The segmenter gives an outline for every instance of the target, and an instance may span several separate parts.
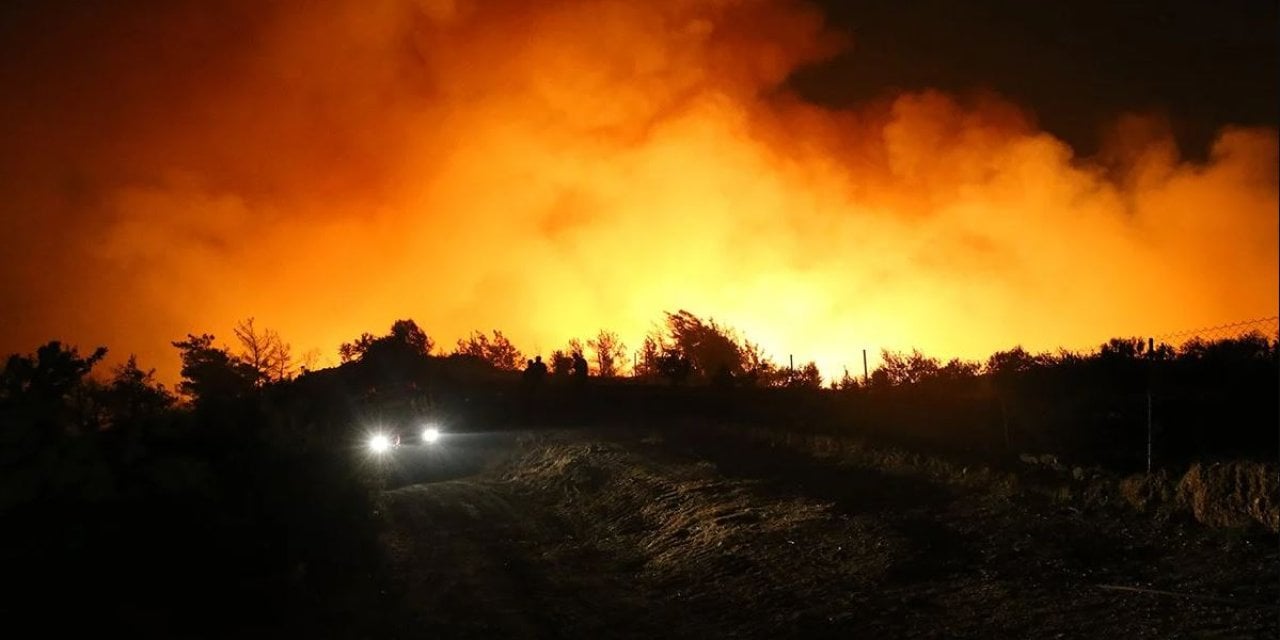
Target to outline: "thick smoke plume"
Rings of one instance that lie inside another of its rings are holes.
[[[1120,116],[1105,153],[1086,159],[1036,127],[1033,114],[992,94],[902,93],[847,111],[807,103],[785,88],[789,73],[849,46],[812,6],[790,0],[553,1],[351,0],[331,3],[66,3],[60,10],[22,16],[2,34],[0,200],[0,351],[28,351],[49,338],[131,352],[172,379],[178,366],[169,341],[203,330],[228,338],[236,320],[252,315],[304,350],[318,347],[333,362],[339,342],[412,316],[445,346],[472,329],[500,328],[527,350],[549,351],[601,327],[615,329],[633,346],[663,311],[685,308],[733,325],[779,358],[816,359],[829,375],[861,361],[861,349],[917,347],[933,355],[977,357],[1019,342],[1031,348],[1086,347],[1118,334],[1146,334],[1267,314],[1277,308],[1277,131],[1226,128],[1206,164],[1184,162],[1158,117]]]

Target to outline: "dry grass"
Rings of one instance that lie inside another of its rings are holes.
[[[736,435],[775,446],[781,446],[822,459],[836,460],[854,466],[894,474],[922,475],[938,483],[974,489],[981,489],[1004,496],[1013,496],[1023,491],[1022,479],[1016,474],[984,466],[960,464],[940,457],[916,453],[901,448],[876,445],[862,438],[770,430],[766,428],[733,429],[725,428],[722,432],[727,436]]]
[[[1131,506],[1140,512],[1155,515],[1168,516],[1175,505],[1176,484],[1166,471],[1161,470],[1149,475],[1145,474],[1134,474],[1121,479],[1115,484],[1120,496]]]
[[[1264,528],[1273,533],[1280,532],[1280,470],[1277,465],[1245,461],[1193,465],[1180,477],[1164,471],[1120,477],[1097,469],[1067,468],[1047,456],[1023,456],[1023,469],[1017,473],[973,465],[963,465],[943,458],[873,444],[861,438],[779,431],[763,428],[727,429],[723,432],[806,453],[820,459],[837,459],[845,463],[886,472],[923,475],[936,482],[982,490],[1008,497],[1020,494],[1041,494],[1062,502],[1094,507],[1123,503],[1142,513],[1163,519],[1184,514],[1207,526],[1223,528]]]
[[[612,556],[629,556],[642,583],[654,588],[652,597],[680,610],[717,613],[711,616],[709,632],[750,611],[766,619],[765,626],[781,634],[798,620],[830,615],[829,611],[855,607],[843,599],[848,593],[830,594],[830,584],[867,585],[882,581],[896,558],[911,557],[910,542],[882,523],[867,519],[840,517],[828,503],[804,497],[774,495],[760,489],[758,481],[727,477],[709,462],[666,461],[611,443],[556,442],[550,439],[542,446],[533,447],[512,465],[505,481],[528,492],[530,500],[544,501],[584,539],[589,539]],[[878,540],[874,545],[858,544],[864,540]]]
[[[801,498],[771,499],[761,497],[751,482],[722,478],[712,464],[706,462],[690,466],[661,466],[645,460],[617,445],[596,443],[557,443],[535,448],[514,464],[508,479],[550,496],[555,496],[566,512],[581,513],[594,523],[581,523],[592,528],[605,528],[610,535],[639,538],[633,542],[645,552],[651,570],[695,564],[703,558],[723,556],[770,539],[785,543],[786,534],[796,529],[830,521],[829,505]]]
[[[713,432],[704,425],[702,431],[670,428],[652,434],[539,434],[522,440],[500,464],[479,475],[388,492],[393,548],[409,616],[403,634],[451,637],[1067,637],[1274,636],[1274,621],[1268,611],[1235,607],[1236,601],[1264,601],[1274,593],[1274,554],[1239,537],[1191,527],[1170,528],[1133,512],[1115,484],[1068,471],[1057,483],[1045,483],[1043,464],[1029,478],[853,440],[756,431],[746,443],[740,430]],[[1219,597],[1219,605],[1117,595],[1097,589],[1098,584],[1126,584]],[[1176,482],[1132,486],[1154,506],[1163,504]],[[1093,514],[1072,506],[1106,497],[1113,507]]]

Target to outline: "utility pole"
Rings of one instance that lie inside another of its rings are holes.
[[[869,379],[867,361],[867,354],[866,349],[862,349],[862,356],[864,368],[864,385],[869,384]]]

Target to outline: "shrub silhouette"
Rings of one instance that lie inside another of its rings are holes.
[[[490,338],[480,331],[474,331],[467,339],[459,339],[454,353],[458,355],[467,355],[479,358],[487,362],[496,368],[508,371],[516,371],[521,369],[525,362],[522,354],[501,331],[494,329]]]
[[[182,364],[181,371],[182,381],[178,386],[178,391],[194,402],[196,408],[210,410],[224,406],[246,397],[255,388],[260,374],[253,366],[241,361],[224,348],[213,346],[214,336],[210,334],[188,334],[187,340],[172,343],[179,351]]]

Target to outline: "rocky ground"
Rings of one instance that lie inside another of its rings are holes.
[[[394,626],[399,637],[650,638],[654,637],[1083,638],[1267,638],[1279,633],[1280,551],[1274,534],[1211,529],[1193,522],[1157,520],[1122,507],[1083,511],[1048,498],[947,484],[909,470],[860,466],[740,439],[665,432],[569,433],[489,439],[477,435],[446,441],[433,455],[439,467],[464,471],[431,475],[431,460],[418,460],[381,496],[396,581],[386,589],[400,613]]]

